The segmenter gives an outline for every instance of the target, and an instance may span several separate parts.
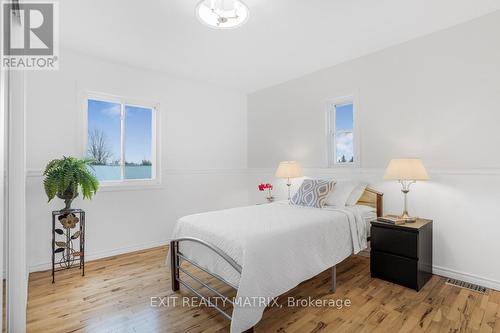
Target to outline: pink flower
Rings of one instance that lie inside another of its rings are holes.
[[[258,187],[259,191],[272,190],[273,188],[272,184],[268,183],[262,183],[258,185]]]

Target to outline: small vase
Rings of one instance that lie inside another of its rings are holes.
[[[273,202],[274,201],[274,197],[270,196],[265,198],[267,199],[268,202]]]

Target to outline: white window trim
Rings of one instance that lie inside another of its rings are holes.
[[[152,164],[152,179],[127,179],[107,181],[100,180],[100,190],[106,191],[124,189],[122,190],[137,189],[143,189],[160,188],[162,183],[161,161],[160,112],[160,104],[158,103],[108,94],[89,91],[86,91],[81,93],[82,117],[82,132],[80,136],[82,141],[81,148],[81,156],[87,156],[88,133],[88,100],[91,99],[99,100],[121,104],[121,159],[123,160],[125,152],[124,142],[125,138],[124,129],[124,105],[150,108],[153,110],[152,117]]]
[[[360,147],[360,134],[359,127],[360,129],[359,104],[358,99],[356,94],[352,94],[330,99],[326,101],[326,130],[327,150],[328,168],[359,168],[361,164]],[[351,103],[353,104],[353,144],[354,162],[350,163],[338,163],[336,159],[335,131],[336,111],[336,105],[346,104]],[[333,115],[333,121],[331,118]]]

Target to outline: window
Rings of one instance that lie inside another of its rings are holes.
[[[129,181],[145,180],[150,181],[156,179],[156,108],[152,106],[134,104],[115,98],[100,98],[88,97],[87,101],[87,127],[86,156],[94,160],[93,167],[95,174],[100,181],[122,182]]]
[[[328,132],[329,148],[329,161],[330,166],[343,165],[354,165],[358,163],[357,159],[355,146],[356,142],[355,133],[355,116],[354,103],[352,99],[346,99],[329,104],[328,112],[329,128]]]

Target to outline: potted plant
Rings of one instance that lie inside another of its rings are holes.
[[[77,197],[79,188],[81,188],[84,199],[91,199],[93,195],[97,192],[99,186],[99,182],[89,168],[93,160],[89,159],[82,159],[71,157],[67,157],[63,156],[63,158],[53,160],[48,163],[44,172],[44,186],[49,202],[56,196],[65,201],[65,208],[62,210],[70,210],[72,201]]]

